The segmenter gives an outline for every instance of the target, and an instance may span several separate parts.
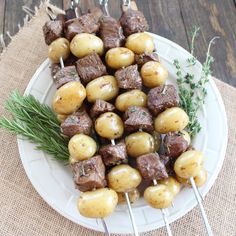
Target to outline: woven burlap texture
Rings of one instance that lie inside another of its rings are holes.
[[[100,233],[89,230],[73,223],[60,215],[49,206],[44,201],[34,189],[27,177],[24,170],[20,159],[15,136],[9,134],[1,129],[0,134],[1,147],[0,150],[0,236],[48,236],[81,235],[85,236],[92,235],[103,235]],[[236,172],[236,101],[236,90],[233,88],[217,80],[215,80],[223,98],[226,108],[228,118],[229,130],[229,138],[227,151],[223,167],[217,180],[205,199],[204,204],[211,225],[215,234],[219,236],[231,236],[236,235]],[[6,115],[3,105],[10,92],[15,88],[23,92],[35,71],[47,56],[47,48],[44,42],[41,29],[47,17],[42,7],[37,14],[13,39],[6,52],[2,53],[0,64],[0,115]],[[195,208],[188,214],[171,225],[174,236],[185,236],[206,235],[199,210]],[[155,235],[165,235],[165,229],[160,229],[143,234],[148,236]]]

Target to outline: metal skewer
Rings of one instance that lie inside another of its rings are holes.
[[[110,0],[99,0],[99,3],[103,10],[104,12],[105,10],[106,15],[109,16],[110,16],[110,14],[108,8],[108,1]]]

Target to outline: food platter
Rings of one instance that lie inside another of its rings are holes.
[[[18,144],[21,159],[27,175],[36,190],[49,205],[66,218],[85,227],[98,231],[104,231],[102,224],[99,220],[86,218],[80,215],[76,207],[76,201],[79,195],[79,191],[75,189],[70,168],[55,160],[41,151],[35,150],[35,145],[26,140],[18,138]],[[207,182],[200,190],[202,197],[206,195],[212,186],[218,175],[223,163],[227,144],[227,122],[225,110],[222,99],[213,79],[211,78],[207,88],[208,94],[205,105],[199,115],[199,119],[202,125],[202,129],[193,142],[194,147],[203,152],[206,158],[204,165],[208,173],[208,178]],[[154,40],[156,49],[162,64],[169,70],[169,77],[167,83],[174,84],[176,79],[175,70],[173,63],[174,59],[178,59],[183,69],[187,69],[186,60],[191,56],[188,52],[176,44],[164,38],[154,34],[151,34]],[[45,60],[35,73],[27,87],[24,93],[34,95],[40,102],[51,105],[52,98],[56,90],[51,77],[50,66],[50,60]],[[143,232],[163,227],[164,223],[161,212],[150,207],[141,199],[133,205],[133,210],[139,232]],[[174,207],[167,209],[169,222],[173,222],[182,217],[195,207],[197,203],[193,193],[192,189],[183,188],[174,201]],[[129,217],[128,211],[125,205],[119,205],[111,216],[107,217],[106,220],[110,233],[116,233],[127,234],[133,232]],[[196,78],[200,78],[201,64],[198,62],[190,71]]]

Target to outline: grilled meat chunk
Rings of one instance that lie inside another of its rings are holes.
[[[97,21],[99,21],[103,14],[103,13],[100,7],[95,7],[90,9],[89,8],[88,13],[90,13],[94,16]]]
[[[111,112],[115,110],[115,106],[112,104],[101,99],[96,99],[96,100],[91,109],[90,112],[91,117],[93,117],[93,118],[98,116],[103,113],[107,112]]]
[[[141,67],[143,65],[147,62],[152,61],[157,61],[158,63],[159,59],[158,54],[154,52],[152,53],[146,53],[146,52],[142,54],[136,54],[135,57],[135,61],[137,65]]]

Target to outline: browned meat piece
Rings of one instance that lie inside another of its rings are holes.
[[[74,81],[80,81],[80,80],[77,73],[76,68],[75,66],[68,66],[63,68],[62,68],[53,76],[53,80],[56,85],[57,88],[59,88],[63,85],[69,82]]]
[[[70,20],[66,22],[65,23],[65,27],[64,29],[66,38],[70,41],[71,41],[76,34],[83,33],[93,33],[97,32],[99,28],[99,24],[97,20],[92,14],[88,13],[89,14],[82,15],[81,17]]]
[[[126,111],[124,115],[124,122],[125,130],[129,132],[132,132],[141,129],[144,131],[150,132],[154,130],[152,116],[148,110],[147,108],[136,106],[130,106]]]
[[[132,65],[125,68],[120,69],[117,71],[116,71],[115,75],[118,85],[119,88],[128,89],[141,89],[142,85],[142,80],[139,74],[137,65]]]
[[[81,133],[89,135],[91,133],[92,125],[92,120],[84,109],[80,109],[80,110],[71,115],[67,117],[60,127],[61,127],[61,132],[65,135],[69,137],[71,137],[75,135],[76,134]]]
[[[158,180],[168,178],[168,174],[166,170],[165,166],[160,159],[159,155],[156,153],[150,153],[148,154],[147,154],[140,156],[136,159],[137,163],[137,167],[139,170],[143,178],[147,180],[151,180],[155,179]]]
[[[124,31],[126,37],[127,36],[139,32],[147,31],[149,28],[148,24],[142,12],[136,10],[128,9],[127,11],[123,12],[121,17],[120,19],[120,23]]]
[[[115,110],[115,106],[114,105],[110,103],[100,99],[96,99],[96,100],[90,111],[91,118],[92,117],[96,117],[103,113],[107,112],[111,112]]]
[[[66,15],[64,14],[58,14],[56,18],[56,20],[58,20],[62,22],[63,23],[63,27],[66,20]]]
[[[170,132],[168,133],[167,133],[163,141],[164,141],[163,144],[165,151],[166,155],[170,156],[171,157],[176,158],[182,154],[184,152],[185,152],[189,145],[188,144],[188,143],[181,132]]]
[[[112,48],[119,47],[123,45],[125,37],[124,37],[122,28],[118,22],[113,18],[108,16],[104,16],[100,21],[100,36],[103,41],[105,49],[108,50]]]
[[[48,46],[49,45],[55,40],[63,36],[63,25],[62,21],[56,20],[54,21],[50,21],[46,22],[44,26],[43,25],[43,30],[45,42]]]
[[[99,151],[99,153],[102,157],[103,161],[106,166],[110,166],[117,165],[123,163],[127,163],[128,161],[128,157],[125,144],[126,143],[122,142],[120,143],[115,145],[109,144],[101,147]]]
[[[99,21],[101,17],[103,14],[103,13],[100,7],[95,7],[93,8],[88,10],[88,13],[91,13],[97,20],[98,21]]]
[[[54,77],[57,72],[60,71],[61,67],[60,68],[60,64],[54,63],[53,64],[52,63],[50,67],[51,69],[51,76]]]
[[[101,76],[107,74],[106,68],[97,53],[92,53],[80,59],[76,62],[76,65],[77,71],[82,82],[85,85],[92,80]]]
[[[102,161],[102,160],[101,156],[97,155],[87,160],[81,161],[71,165],[73,173],[73,177],[76,187],[77,188],[81,191],[85,192],[86,191],[90,191],[96,188],[101,188],[106,186],[105,173],[105,167]]]
[[[140,55],[136,54],[135,57],[135,61],[137,65],[141,67],[143,65],[147,62],[152,61],[157,61],[158,63],[159,59],[158,54],[154,52],[152,53],[148,53],[138,54]]]
[[[165,166],[167,171],[168,175],[174,176],[175,175],[174,168],[175,159],[172,158],[166,155],[161,154],[160,157],[160,159]]]
[[[149,109],[152,113],[153,115],[157,115],[163,111],[167,108],[175,107],[178,106],[179,102],[179,99],[178,94],[174,86],[172,85],[161,85],[150,90],[148,94],[147,103],[147,105]]]

